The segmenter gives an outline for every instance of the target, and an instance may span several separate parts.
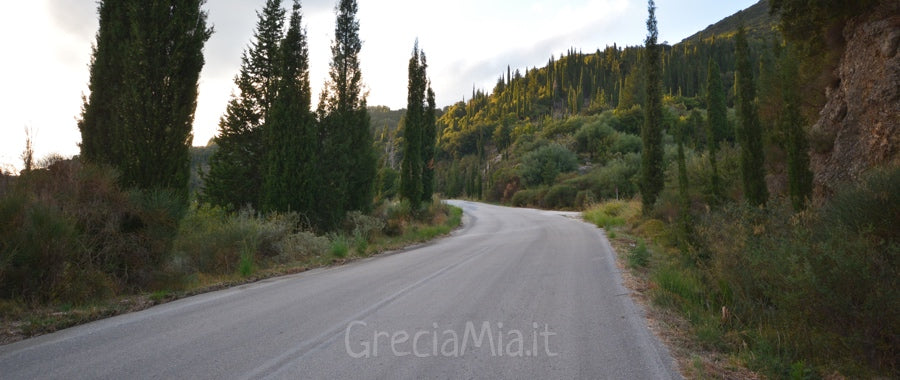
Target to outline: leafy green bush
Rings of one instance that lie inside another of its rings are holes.
[[[642,146],[642,141],[640,136],[624,133],[617,133],[613,142],[610,148],[610,153],[617,154],[640,153]]]
[[[344,258],[348,255],[349,249],[349,243],[346,237],[342,235],[337,235],[332,239],[331,244],[329,249],[329,253],[333,256],[337,258]]]
[[[579,190],[575,198],[574,204],[575,208],[583,210],[588,208],[592,206],[597,200],[595,194],[590,190]]]
[[[120,290],[149,286],[160,273],[159,269],[169,258],[171,244],[183,209],[177,196],[162,191],[152,192],[124,191],[119,188],[115,171],[108,168],[86,165],[71,160],[54,162],[48,168],[32,170],[20,176],[0,198],[0,297],[17,298],[39,301],[63,300],[78,303],[116,293]]]
[[[898,346],[900,316],[884,310],[900,310],[900,301],[894,292],[899,286],[900,242],[895,226],[900,225],[899,199],[900,167],[874,171],[857,186],[843,186],[820,210],[794,214],[787,201],[775,202],[765,210],[732,206],[701,218],[698,225],[700,272],[710,286],[707,298],[700,303],[710,304],[713,311],[723,307],[736,317],[734,329],[749,329],[757,332],[752,336],[750,348],[760,352],[775,376],[786,376],[792,365],[801,360],[807,365],[836,367],[852,377],[869,377],[871,368],[882,374],[896,374],[897,360],[892,348]]]
[[[539,190],[533,189],[526,189],[518,191],[514,194],[511,200],[511,204],[515,207],[525,207],[532,206],[536,204],[537,196],[539,194]]]
[[[542,206],[550,209],[571,208],[575,205],[575,198],[579,190],[572,186],[563,184],[551,187],[543,198],[543,202]]]
[[[583,213],[583,217],[587,220],[601,228],[608,229],[612,227],[621,226],[627,222],[623,212],[626,206],[626,202],[616,201],[611,201],[598,205],[597,205]]]
[[[550,186],[559,174],[576,170],[578,167],[577,155],[559,144],[552,144],[528,153],[523,157],[519,169],[519,176],[530,186],[534,186],[544,184]]]
[[[641,240],[630,252],[628,256],[628,263],[632,268],[645,267],[649,264],[650,253],[643,240]]]
[[[381,232],[385,226],[384,221],[376,217],[367,215],[359,211],[351,211],[345,216],[345,220],[343,225],[344,231],[347,235],[361,238],[368,242],[373,238],[375,234]]]

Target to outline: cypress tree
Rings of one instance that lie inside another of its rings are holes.
[[[263,127],[268,119],[278,79],[280,57],[279,44],[282,38],[285,14],[280,0],[267,0],[263,10],[257,13],[258,20],[251,45],[243,54],[240,71],[234,80],[239,92],[233,95],[219,124],[219,132],[215,139],[219,149],[210,159],[209,172],[204,175],[204,188],[200,200],[214,204],[239,208],[246,206],[259,207],[266,154],[265,149]]]
[[[84,97],[81,116],[78,125],[81,135],[80,149],[82,158],[91,162],[114,165],[120,164],[122,143],[120,113],[116,111],[116,103],[124,85],[124,67],[127,57],[127,50],[122,48],[129,44],[131,32],[128,13],[129,2],[125,1],[101,1],[98,6],[99,26],[93,51],[90,68],[89,96]]]
[[[422,151],[423,155],[422,194],[422,201],[427,202],[431,200],[434,192],[434,181],[435,173],[434,163],[436,139],[436,114],[435,95],[429,83],[427,90],[424,126],[422,137],[423,146]]]
[[[679,208],[680,242],[681,248],[685,253],[688,249],[692,233],[691,226],[690,201],[688,191],[689,183],[686,165],[684,146],[688,139],[690,122],[683,119],[678,121],[676,130],[677,150],[678,185],[679,203]]]
[[[424,153],[422,148],[424,120],[424,101],[426,88],[423,73],[425,69],[418,46],[418,41],[416,41],[408,66],[408,98],[407,111],[403,130],[404,138],[404,156],[401,168],[401,196],[409,201],[416,206],[422,199],[422,158]]]
[[[317,144],[315,120],[310,110],[311,98],[307,36],[301,25],[302,21],[301,6],[299,0],[294,1],[287,33],[281,44],[281,62],[277,95],[274,99],[269,119],[264,130],[267,150],[265,179],[262,205],[264,210],[273,211],[297,211],[308,215],[315,210],[315,193],[319,184],[316,164]]]
[[[126,140],[130,142],[126,164],[121,166],[121,180],[127,185],[145,189],[164,188],[173,190],[186,201],[190,174],[190,149],[193,137],[191,132],[196,104],[199,75],[204,64],[203,47],[213,30],[206,28],[207,13],[200,9],[205,0],[177,1],[173,0],[163,1],[144,1],[128,10],[132,21],[132,43],[129,49],[130,56],[124,72],[128,82],[121,96],[122,125],[125,129]]]
[[[799,74],[796,51],[793,46],[789,46],[786,53],[782,56],[781,63],[782,104],[784,108],[779,118],[780,127],[786,138],[785,144],[787,153],[789,194],[793,208],[797,211],[801,211],[812,194],[812,173],[809,168],[808,139],[804,129],[805,121],[801,111],[801,97],[799,91]]]
[[[319,124],[319,134],[322,156],[320,172],[327,175],[319,193],[319,207],[326,211],[320,222],[326,228],[332,228],[340,222],[346,211],[355,210],[366,211],[371,208],[376,170],[375,154],[371,132],[369,127],[370,121],[363,92],[359,56],[362,45],[359,35],[359,22],[356,17],[358,6],[356,0],[341,0],[336,9],[337,17],[334,40],[331,47],[332,55],[328,80],[320,100],[318,112]]]
[[[641,192],[644,213],[649,213],[654,205],[659,194],[664,187],[662,133],[663,122],[662,116],[661,75],[660,64],[661,54],[660,47],[657,42],[658,37],[657,22],[655,16],[655,5],[653,0],[648,0],[648,7],[649,16],[647,21],[648,35],[645,41],[646,49],[646,95],[645,120],[642,130],[642,139]]]
[[[718,64],[710,57],[708,65],[707,98],[707,102],[708,112],[706,133],[709,159],[711,167],[711,192],[714,202],[722,198],[721,180],[718,173],[717,156],[719,148],[719,143],[723,138],[725,130],[727,127],[727,113],[725,93]]]
[[[736,45],[736,66],[735,81],[738,122],[737,134],[741,147],[741,165],[743,189],[745,198],[751,205],[760,206],[766,203],[768,196],[765,180],[763,147],[762,140],[762,129],[756,106],[756,91],[751,70],[752,66],[749,55],[749,49],[745,29],[742,25],[738,30],[735,41]]]
[[[87,160],[114,165],[120,172],[120,181],[124,186],[142,189],[169,189],[186,203],[189,177],[189,151],[192,140],[191,132],[196,105],[197,85],[204,62],[202,49],[212,32],[206,25],[207,13],[201,10],[204,0],[178,1],[161,1],[101,2],[99,6],[101,25],[92,63],[90,88],[95,92],[86,101],[79,126],[83,135],[82,152]]]

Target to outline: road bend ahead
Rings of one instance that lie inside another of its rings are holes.
[[[453,201],[465,210],[464,227],[450,237],[406,252],[358,261],[351,264],[268,280],[193,297],[0,347],[0,379],[86,378],[315,378],[346,379],[357,378],[662,379],[679,377],[667,352],[646,327],[640,309],[631,301],[617,271],[609,244],[597,228],[555,212],[508,208],[469,202]]]

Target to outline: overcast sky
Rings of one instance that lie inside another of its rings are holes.
[[[407,64],[415,38],[428,56],[429,69],[439,108],[469,97],[473,87],[490,90],[509,64],[515,70],[543,66],[552,54],[557,57],[571,47],[588,53],[615,43],[620,46],[641,44],[646,34],[646,1],[632,0],[359,0],[360,33],[364,43],[361,55],[363,78],[369,91],[368,104],[404,108],[406,100]],[[37,158],[54,152],[69,156],[77,154],[80,135],[75,122],[81,108],[81,96],[87,92],[91,48],[98,26],[95,0],[16,0],[0,4],[0,33],[4,53],[0,63],[0,167],[20,167],[26,127],[32,130]],[[205,46],[206,63],[200,78],[199,97],[194,126],[194,145],[205,145],[214,134],[233,88],[233,79],[239,69],[241,52],[248,46],[263,0],[209,0],[205,6],[215,32]],[[727,16],[752,5],[757,0],[657,0],[660,40],[675,43]],[[307,0],[302,2],[309,39],[314,106],[327,72],[334,26],[334,0]],[[292,0],[284,0],[284,7],[289,8]]]

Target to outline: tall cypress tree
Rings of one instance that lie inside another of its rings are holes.
[[[262,205],[264,210],[275,211],[296,211],[308,215],[315,210],[315,193],[319,185],[317,165],[317,141],[314,115],[310,112],[311,98],[307,36],[301,25],[302,21],[301,6],[299,0],[294,0],[289,26],[285,37],[281,44],[281,62],[277,95],[274,99],[269,119],[265,127],[267,155]]]
[[[763,144],[762,139],[762,129],[756,106],[756,91],[752,73],[752,68],[745,28],[741,25],[735,38],[736,48],[735,56],[736,60],[736,67],[735,80],[738,121],[737,135],[741,146],[741,165],[743,189],[746,200],[751,204],[757,206],[766,204],[768,196],[765,180]]]
[[[719,200],[722,196],[721,181],[718,173],[717,156],[719,149],[719,143],[723,138],[727,124],[727,113],[725,91],[723,86],[718,64],[711,58],[708,63],[707,98],[708,113],[706,134],[710,165],[711,165],[711,194],[714,200]]]
[[[436,112],[435,95],[429,83],[427,90],[425,114],[424,119],[422,137],[423,170],[422,179],[422,201],[427,202],[431,200],[434,192],[434,180],[435,172],[434,163],[436,140]]]
[[[799,91],[799,83],[800,77],[797,59],[797,52],[793,46],[789,46],[781,58],[780,77],[783,111],[779,117],[780,128],[786,137],[784,144],[786,148],[788,165],[788,181],[790,198],[793,208],[798,212],[805,207],[807,200],[812,196],[812,173],[809,168],[808,141],[804,128],[805,122],[801,109],[801,97]]]
[[[259,207],[266,154],[265,149],[263,127],[268,119],[279,79],[280,45],[283,34],[285,13],[280,0],[267,0],[263,10],[257,13],[258,20],[251,44],[242,56],[240,72],[234,79],[239,92],[233,95],[219,124],[219,133],[215,139],[218,149],[210,159],[209,172],[204,175],[204,187],[201,200],[214,204],[239,208],[246,206]]]
[[[130,158],[123,167],[122,178],[125,184],[145,189],[156,188],[171,188],[186,200],[190,173],[190,148],[193,138],[191,134],[196,103],[199,76],[204,63],[202,48],[213,31],[206,27],[207,14],[200,9],[205,0],[177,1],[144,1],[130,9],[130,17],[133,21],[131,46],[129,50],[132,58],[127,61],[125,72],[128,84],[122,94],[123,123],[130,146]]]
[[[641,190],[644,213],[649,213],[664,186],[662,132],[663,125],[662,114],[661,73],[661,49],[657,42],[658,37],[657,22],[655,16],[655,5],[653,0],[648,0],[648,7],[649,16],[647,21],[648,35],[645,41],[646,49],[646,96],[645,119],[642,131],[642,141]]]
[[[124,70],[128,51],[122,47],[129,45],[131,30],[128,13],[129,1],[101,1],[98,6],[99,27],[91,61],[89,89],[91,94],[85,98],[78,126],[82,140],[80,144],[81,157],[87,161],[112,165],[116,166],[121,163],[121,155],[122,141],[120,116],[116,103],[119,99],[125,81]]]
[[[191,132],[197,97],[197,85],[204,61],[202,49],[212,32],[206,25],[207,13],[201,10],[204,0],[178,1],[101,2],[100,7],[101,25],[92,68],[91,88],[98,91],[87,100],[80,125],[83,136],[83,148],[86,159],[111,164],[121,172],[120,180],[123,185],[143,189],[170,189],[187,201],[189,170],[189,150],[192,140]]]
[[[422,199],[422,163],[423,151],[422,147],[425,112],[424,105],[426,86],[424,82],[424,76],[425,66],[416,41],[408,66],[408,98],[407,109],[403,131],[404,140],[403,161],[401,167],[401,186],[400,193],[402,197],[409,200],[413,205],[417,205]]]
[[[327,211],[320,222],[324,228],[333,228],[343,218],[345,211],[358,210],[366,211],[371,208],[376,170],[375,154],[371,132],[369,127],[370,121],[363,92],[359,55],[362,45],[359,35],[358,6],[356,0],[341,0],[336,9],[337,17],[334,40],[331,47],[332,55],[328,80],[319,103],[319,136],[323,158],[320,170],[326,176],[319,199],[319,206]]]

